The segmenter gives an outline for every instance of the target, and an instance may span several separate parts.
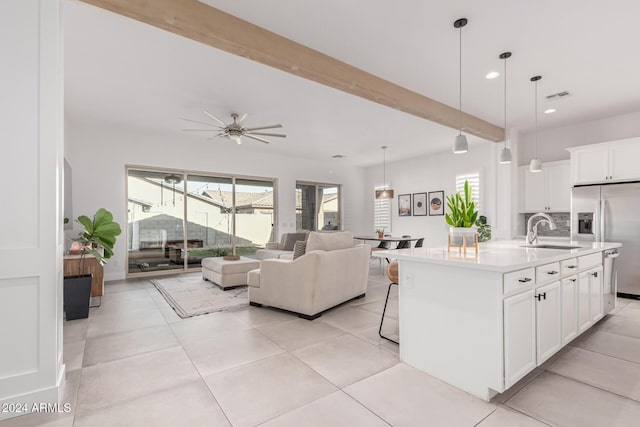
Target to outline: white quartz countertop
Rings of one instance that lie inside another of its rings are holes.
[[[445,265],[464,268],[502,272],[507,272],[529,267],[536,266],[621,247],[621,243],[605,242],[593,243],[572,241],[554,242],[548,243],[564,246],[578,246],[578,249],[547,249],[535,247],[523,247],[526,243],[522,240],[498,240],[479,244],[479,251],[476,258],[474,249],[468,249],[466,256],[459,254],[458,249],[453,247],[449,253],[446,247],[428,247],[394,250],[379,251],[373,252],[372,256],[432,264]]]

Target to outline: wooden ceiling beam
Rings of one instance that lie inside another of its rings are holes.
[[[286,38],[195,0],[80,0],[87,3],[148,24],[225,51],[287,72],[371,101],[456,129],[459,123],[459,113],[456,109],[376,76]],[[504,129],[470,114],[462,113],[462,127],[464,132],[495,142],[504,141]]]

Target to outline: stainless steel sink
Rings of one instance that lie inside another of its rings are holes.
[[[542,244],[538,245],[526,245],[521,247],[530,248],[548,249],[567,250],[577,249],[581,247],[579,246],[569,246],[559,245],[545,244]]]

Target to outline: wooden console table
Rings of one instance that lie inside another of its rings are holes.
[[[103,296],[104,292],[104,271],[103,267],[96,259],[93,255],[85,255],[84,261],[83,272],[80,271],[81,255],[64,255],[64,276],[73,276],[83,274],[92,274],[91,297]]]

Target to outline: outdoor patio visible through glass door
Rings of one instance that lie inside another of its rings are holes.
[[[324,230],[341,230],[341,218],[340,185],[314,183],[296,182],[296,215],[297,229],[302,229],[311,231]]]

